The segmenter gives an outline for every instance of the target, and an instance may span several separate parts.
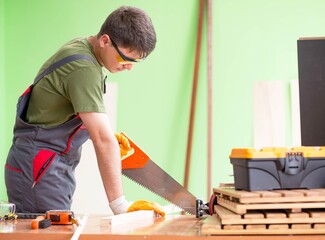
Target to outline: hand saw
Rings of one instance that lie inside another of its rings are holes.
[[[122,173],[127,177],[165,199],[189,213],[194,215],[198,218],[206,214],[212,215],[214,212],[214,205],[216,205],[216,199],[215,195],[212,195],[210,201],[207,203],[203,203],[203,201],[197,198],[175,180],[167,173],[150,159],[150,157],[144,152],[128,137],[123,132],[122,134],[128,139],[133,151],[133,153],[122,160]]]

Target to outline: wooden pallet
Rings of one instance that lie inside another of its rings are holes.
[[[214,194],[219,197],[230,200],[234,202],[245,203],[275,203],[296,202],[325,202],[325,189],[305,189],[283,190],[261,191],[251,191],[237,190],[231,186],[227,188],[214,188]]]
[[[215,208],[215,215],[207,217],[204,221],[202,228],[202,234],[223,235],[249,235],[253,234],[257,235],[296,234],[325,234],[325,189],[314,189],[310,190],[306,189],[284,190],[262,191],[251,191],[236,190],[232,187],[221,187],[213,189],[216,196],[218,204]]]
[[[304,209],[316,209],[325,208],[325,189],[315,189],[309,190],[305,189],[289,190],[258,191],[248,191],[236,190],[233,188],[215,188],[214,192],[218,198],[217,197],[218,204],[238,214],[246,214],[250,210],[261,210],[282,209],[286,209],[292,212],[300,212]]]
[[[215,208],[216,217],[219,219],[222,225],[237,225],[235,224],[245,225],[258,224],[256,225],[265,224],[271,225],[278,224],[306,224],[325,223],[325,210],[323,209],[318,210],[318,209],[305,210],[301,212],[292,213],[288,211],[282,210],[269,210],[249,211],[248,213],[241,215],[235,213],[221,206],[217,205]]]
[[[304,209],[314,209],[325,208],[325,202],[310,202],[288,203],[283,203],[255,204],[243,204],[230,201],[222,198],[218,198],[217,200],[218,204],[238,214],[246,214],[248,210],[264,210],[285,209],[291,212],[301,212],[303,208]]]
[[[214,215],[212,216],[208,216],[203,222],[201,229],[201,234],[212,235],[284,235],[293,234],[297,235],[316,234],[325,234],[325,223],[313,224],[306,224],[302,223],[290,224],[248,224],[226,225],[222,225],[219,219]]]

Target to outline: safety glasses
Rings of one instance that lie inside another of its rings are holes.
[[[117,46],[117,45],[112,39],[111,37],[110,39],[111,41],[113,46],[118,53],[117,60],[120,64],[125,64],[137,62],[141,62],[146,58],[131,58],[126,56],[121,52]]]

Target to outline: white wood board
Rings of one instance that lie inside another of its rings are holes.
[[[152,210],[138,210],[140,211],[136,211],[122,214],[111,216],[103,217],[101,220],[101,226],[114,226],[122,224],[125,224],[133,222],[142,221],[142,223],[144,219],[148,219],[153,220],[153,219],[156,215],[154,211]]]
[[[290,83],[291,103],[291,110],[292,138],[292,146],[301,146],[301,132],[300,113],[300,109],[299,90],[299,84],[298,80],[292,80]]]
[[[98,168],[96,156],[93,146],[92,141],[88,140],[83,146],[82,156],[79,164],[76,169],[76,179],[77,185],[75,193],[73,197],[72,209],[75,213],[98,214],[105,214],[110,215],[114,214],[111,211],[102,182]],[[109,117],[111,126],[114,132],[116,129],[117,101],[118,87],[117,83],[107,83],[107,92],[104,96],[104,100],[107,113]]]
[[[259,81],[254,83],[253,90],[253,144],[255,148],[259,149],[265,147],[281,147],[285,146],[285,133],[286,135],[285,126],[285,86],[284,82],[280,81]]]

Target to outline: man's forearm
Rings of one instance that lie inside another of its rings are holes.
[[[98,165],[105,191],[109,202],[111,202],[119,197],[123,195],[122,183],[121,166],[121,162],[120,151],[119,146],[114,134],[111,129],[107,115],[104,113],[99,113],[85,112],[79,114],[82,120],[90,135],[96,153]]]
[[[105,142],[94,142],[94,146],[96,153],[98,165],[101,176],[107,197],[109,202],[111,202],[119,197],[123,195],[122,181],[121,170],[121,165],[120,152],[118,144],[115,140],[116,139]]]

